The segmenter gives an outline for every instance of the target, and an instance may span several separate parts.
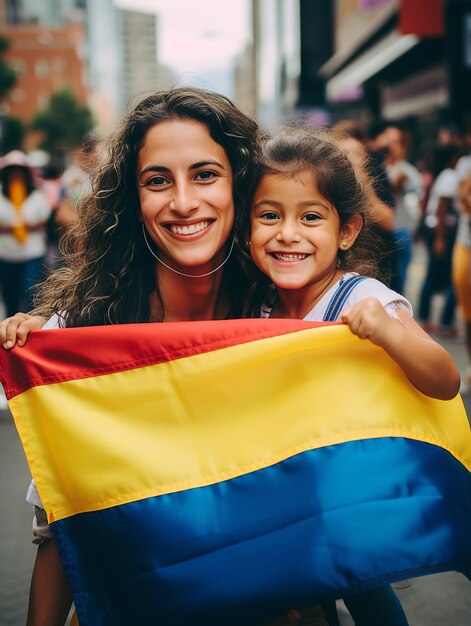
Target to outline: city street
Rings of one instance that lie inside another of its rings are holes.
[[[64,329],[51,339],[40,330],[33,365],[46,365],[43,375],[28,368],[35,381],[71,384],[33,389],[34,411],[12,401],[21,434],[27,412],[52,445],[42,450],[38,434],[24,440],[50,518],[76,528],[85,520],[93,570],[106,554],[114,556],[108,574],[86,579],[96,591],[106,586],[107,617],[102,596],[97,610],[89,593],[74,593],[83,623],[101,619],[131,626],[167,626],[178,605],[189,615],[188,626],[200,621],[182,591],[191,590],[206,623],[214,598],[243,625],[241,594],[231,570],[268,606],[260,589],[267,576],[251,540],[274,546],[269,575],[280,575],[278,611],[291,588],[304,592],[292,572],[303,574],[303,556],[312,557],[305,570],[334,583],[339,595],[370,582],[431,571],[435,562],[466,570],[470,579],[454,570],[393,583],[410,626],[471,626],[471,533],[466,430],[471,420],[471,88],[471,0],[242,0],[234,2],[175,0],[0,0],[0,321],[18,311],[54,312],[71,326],[119,325],[113,345],[99,328],[94,342],[78,333],[70,364],[62,351]],[[37,546],[32,543],[33,506],[25,501],[32,475],[0,382],[0,626],[25,626]],[[265,333],[229,331],[211,341],[196,327],[162,328],[165,342],[153,324],[125,329],[127,322],[215,320],[240,308],[247,297],[261,295],[263,274],[273,285],[273,317],[286,318],[345,319],[362,342],[345,327],[323,329],[336,340],[312,358],[303,333],[296,337],[294,368],[278,320]],[[354,622],[341,598],[336,602],[340,626],[397,626],[392,607],[368,597]],[[401,314],[392,322],[381,307],[393,315],[401,308],[396,295],[364,278],[375,272],[375,268],[410,302],[419,328]],[[445,399],[455,395],[460,381],[447,355],[419,331],[424,327],[453,356],[461,376],[461,401],[428,403],[419,391]],[[35,583],[31,613],[41,626],[55,626],[42,590]],[[222,523],[201,540],[201,511],[208,527],[216,517],[204,498],[221,507],[237,532]],[[264,337],[283,347],[281,365],[261,348],[242,345]],[[69,498],[47,487],[58,460]],[[124,594],[115,573],[131,572],[124,546],[129,545],[138,586],[127,575]],[[269,485],[258,499],[244,484],[258,481],[261,466]],[[297,626],[327,626],[323,616],[304,616]],[[341,268],[359,275],[328,290]],[[69,521],[67,515],[90,510],[96,514],[101,536],[84,513]],[[52,584],[51,568],[36,568],[44,588]],[[234,363],[234,353],[211,355],[237,343],[242,365]],[[250,257],[255,261],[251,292],[244,287]],[[153,495],[160,484],[154,516],[142,498]],[[168,375],[138,370],[155,360]],[[354,344],[351,359],[335,332]],[[219,500],[219,480],[235,495]],[[52,426],[51,407],[58,410],[62,429]],[[107,513],[121,518],[113,535]],[[358,303],[358,291],[381,301]],[[238,554],[248,554],[246,566],[237,568]],[[398,362],[383,368],[382,359],[389,354]],[[73,606],[64,626],[77,623]],[[419,395],[408,394],[407,380],[413,381]],[[230,588],[236,601],[227,600],[222,588]],[[163,380],[178,385],[156,389]],[[282,508],[282,526],[273,510]],[[61,524],[54,529],[59,545]]]
[[[25,494],[30,478],[23,451],[10,414],[8,410],[0,410],[0,490],[2,506],[0,523],[0,626],[25,626],[29,581],[36,549],[31,543],[31,508],[25,501]],[[397,592],[402,602],[411,626],[468,626],[471,621],[471,582],[459,573],[450,572],[411,580],[398,585]],[[423,275],[423,260],[420,248],[411,269],[407,295],[414,303]],[[466,357],[461,338],[443,340],[443,344],[452,354],[462,371],[466,370]],[[340,601],[339,610],[342,626],[351,626],[353,622]],[[469,415],[471,415],[471,392],[462,396]]]

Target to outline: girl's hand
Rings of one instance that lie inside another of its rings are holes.
[[[398,322],[391,318],[377,299],[372,296],[358,302],[349,309],[342,312],[341,316],[341,320],[349,325],[350,330],[357,336],[362,339],[368,339],[378,346],[384,347],[391,329],[395,327]]]
[[[458,369],[451,356],[444,348],[425,333],[406,311],[398,307],[396,311],[397,317],[390,317],[376,298],[371,297],[357,303],[349,310],[345,310],[341,315],[341,319],[348,324],[352,332],[362,339],[368,339],[385,350],[388,355],[398,364],[414,387],[422,393],[432,398],[443,400],[449,400],[455,397],[459,390],[460,382],[460,377]]]
[[[38,330],[42,328],[47,321],[44,317],[38,316],[33,316],[22,313],[16,313],[14,316],[7,318],[0,323],[0,343],[6,350],[13,348],[17,344],[22,347],[26,341],[28,334],[33,330]]]

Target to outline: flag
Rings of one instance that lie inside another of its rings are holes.
[[[471,433],[461,398],[443,402],[424,396],[412,386],[396,363],[379,347],[353,336],[346,325],[270,319],[131,325],[50,330],[32,333],[24,347],[0,352],[1,379],[74,595],[80,626],[146,624],[220,626],[260,624],[293,608],[300,608],[328,598],[338,598],[390,582],[448,570],[471,572]]]

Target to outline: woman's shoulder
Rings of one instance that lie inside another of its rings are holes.
[[[43,327],[42,326],[42,330],[54,329],[63,328],[63,318],[61,315],[57,314],[53,314],[47,321]]]

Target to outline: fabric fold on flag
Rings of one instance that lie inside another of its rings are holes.
[[[80,626],[142,624],[225,626],[259,624],[288,610],[406,578],[448,570],[471,572],[471,430],[461,399],[438,401],[419,393],[385,351],[354,336],[345,325],[271,319],[130,325],[39,331],[32,334],[24,347],[0,352],[1,380],[73,591]]]

